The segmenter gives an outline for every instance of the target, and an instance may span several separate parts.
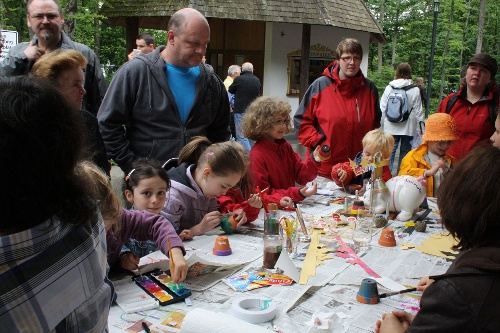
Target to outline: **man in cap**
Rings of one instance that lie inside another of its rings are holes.
[[[461,87],[459,91],[451,94],[444,99],[439,106],[438,112],[449,113],[455,121],[459,139],[455,141],[448,151],[449,154],[453,156],[458,160],[462,158],[469,153],[471,149],[480,144],[487,143],[491,135],[494,131],[494,125],[497,113],[499,102],[499,95],[495,83],[494,78],[497,72],[497,61],[489,55],[485,53],[478,53],[468,62],[465,77],[465,82]]]

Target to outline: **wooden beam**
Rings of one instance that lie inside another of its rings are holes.
[[[301,53],[300,76],[300,82],[299,103],[300,103],[309,85],[309,60],[310,47],[311,29],[311,25],[307,24],[302,24],[302,40]]]
[[[126,59],[124,60],[128,61],[127,55],[136,47],[135,40],[136,42],[136,38],[139,34],[139,18],[137,17],[127,17],[126,20]]]

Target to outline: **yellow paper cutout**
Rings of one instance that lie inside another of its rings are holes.
[[[434,234],[429,237],[420,245],[417,245],[406,243],[401,244],[401,249],[406,250],[411,248],[415,248],[419,250],[424,253],[444,258],[450,259],[454,259],[459,252],[451,248],[456,244],[456,240],[448,233],[437,233],[439,234]],[[453,253],[453,255],[448,255],[443,252]]]
[[[311,235],[311,241],[303,263],[302,270],[300,275],[299,284],[306,285],[310,276],[315,276],[316,272],[316,266],[322,265],[324,260],[323,259],[328,251],[327,249],[324,249],[325,244],[319,244],[320,236],[320,232],[318,229],[314,229]]]

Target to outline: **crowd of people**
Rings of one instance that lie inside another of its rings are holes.
[[[61,30],[65,15],[56,0],[28,0],[26,21],[35,34],[32,40],[13,47],[0,65],[0,171],[6,184],[0,200],[0,322],[13,331],[106,331],[108,312],[114,298],[113,284],[108,280],[109,270],[136,270],[140,257],[158,249],[176,261],[170,272],[174,283],[184,280],[188,271],[183,243],[218,226],[223,214],[232,213],[239,226],[255,220],[263,206],[274,203],[284,210],[317,193],[316,177],[323,176],[342,186],[359,183],[372,174],[354,175],[352,163],[360,167],[378,160],[388,161],[378,176],[385,182],[395,174],[427,178],[427,196],[437,196],[444,224],[464,252],[445,275],[424,278],[420,289],[425,289],[419,314],[414,318],[403,312],[387,313],[376,325],[376,332],[450,332],[465,329],[477,331],[500,327],[499,319],[492,312],[500,295],[500,246],[498,242],[500,137],[499,92],[494,80],[497,70],[497,60],[482,52],[474,56],[465,67],[461,90],[446,97],[426,121],[422,110],[428,103],[419,77],[414,85],[410,63],[402,62],[380,98],[377,86],[362,73],[363,48],[355,38],[345,38],[337,45],[336,58],[308,88],[293,118],[300,143],[308,149],[303,159],[284,137],[292,130],[291,105],[280,98],[260,96],[262,88],[251,63],[230,66],[224,83],[204,59],[210,36],[208,20],[193,8],[182,8],[171,16],[167,30],[167,45],[158,47],[150,33],[137,36],[135,49],[114,76],[107,91],[98,58],[87,46],[74,42]],[[110,183],[111,159],[125,172],[122,192],[129,209],[123,208]],[[423,121],[427,124],[420,143],[412,150],[411,141]],[[323,146],[330,147],[330,157],[322,155]],[[230,140],[232,126],[236,140]],[[400,111],[400,118],[395,119],[394,111]],[[399,147],[399,162],[395,159]]]

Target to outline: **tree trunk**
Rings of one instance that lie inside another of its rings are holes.
[[[394,70],[395,63],[396,49],[398,34],[399,16],[399,12],[400,0],[398,0],[396,6],[396,18],[394,26],[394,31],[392,47],[391,67],[392,70]]]
[[[468,0],[467,7],[467,12],[466,16],[465,25],[463,29],[462,40],[462,45],[465,45],[466,33],[468,29],[468,25],[470,16],[471,4],[471,0]],[[463,48],[461,48],[460,51],[460,55],[459,68],[461,69],[463,65]]]
[[[75,28],[75,19],[69,19],[65,17],[63,26],[63,30],[72,40]],[[63,11],[65,15],[73,15],[77,13],[78,9],[78,1],[76,0],[69,0],[66,5]]]
[[[377,62],[378,73],[380,74],[382,69],[383,63],[383,45],[382,43],[378,43],[377,48],[378,52],[377,57],[378,55],[378,64]],[[379,20],[382,25],[383,28],[384,26],[384,19],[385,13],[384,4],[384,0],[380,0],[380,5]]]
[[[482,48],[483,36],[485,17],[485,6],[486,0],[481,0],[480,3],[480,7],[478,25],[477,43],[476,48],[476,54],[481,52]]]

